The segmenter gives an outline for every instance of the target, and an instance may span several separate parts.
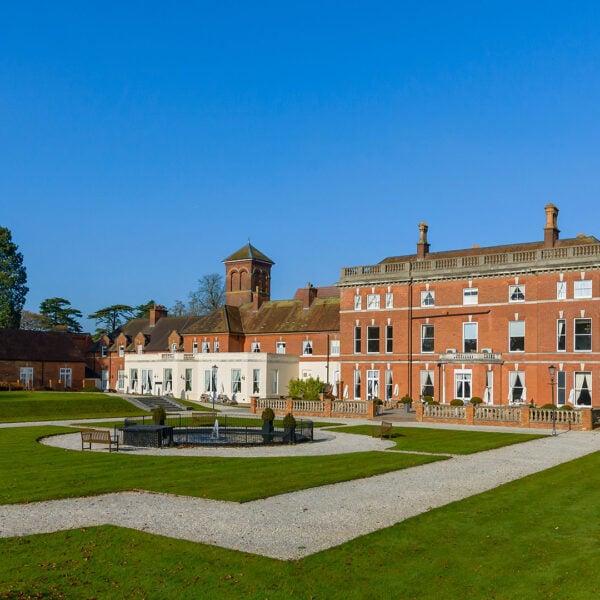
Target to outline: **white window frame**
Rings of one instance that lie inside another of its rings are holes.
[[[354,297],[354,310],[362,310],[362,299],[361,295],[357,294]]]
[[[463,325],[463,346],[462,348],[464,353],[477,353],[478,345],[478,322],[464,322]],[[475,340],[475,348],[471,348],[467,349],[466,345],[468,340],[470,341]],[[474,331],[474,337],[472,336]],[[466,335],[469,334],[469,337]]]
[[[357,354],[361,354],[362,350],[362,331],[361,326],[355,326],[354,329],[354,353]]]
[[[360,399],[361,393],[361,377],[360,370],[354,370],[353,381],[354,399]]]
[[[435,339],[435,325],[428,323],[421,325],[421,353],[431,354],[434,353]],[[431,346],[429,349],[426,349],[426,345],[430,342]]]
[[[118,354],[120,358],[124,357],[124,353],[125,353],[124,349],[124,345],[122,344],[119,345]]]
[[[526,336],[525,322],[523,319],[518,321],[509,321],[509,329],[508,333],[509,335],[508,346],[509,352],[520,353],[525,352],[525,334]],[[512,349],[512,339],[517,340],[522,338],[522,349]]]
[[[213,345],[213,351],[214,353],[218,353],[220,350],[220,344],[219,340],[214,340]]]
[[[278,394],[279,392],[279,371],[276,369],[274,369],[271,374],[271,383],[272,393],[274,394]]]
[[[163,368],[163,389],[165,393],[173,393],[173,368]]]
[[[574,406],[581,407],[592,407],[592,371],[575,371],[574,376]],[[582,403],[581,401],[583,390],[582,386],[584,382],[588,384],[585,390],[590,399],[589,403]]]
[[[574,280],[573,298],[575,299],[592,298],[592,280]]]
[[[393,353],[393,325],[385,325],[385,353],[389,354]]]
[[[137,347],[137,354],[139,355],[143,354],[143,344],[138,344]]]
[[[101,356],[102,358],[106,358],[107,356],[107,347],[105,344],[101,344]]]
[[[125,370],[123,369],[118,369],[117,372],[117,389],[122,390],[125,388]]]
[[[201,344],[201,353],[210,353],[210,342],[208,341],[202,341]]]
[[[174,342],[174,343],[171,344],[171,353],[173,353],[173,354],[177,353],[178,345],[178,344]]]
[[[241,393],[242,384],[241,381],[241,369],[237,369],[233,368],[235,369],[231,369],[231,393],[234,394]]]
[[[517,284],[513,285],[509,285],[509,302],[513,303],[524,302],[526,297],[525,294],[525,285]]]
[[[375,325],[368,325],[367,328],[367,354],[380,354],[380,327]]]
[[[279,354],[286,354],[286,342],[284,341],[277,341],[276,344],[276,353]]]
[[[557,371],[556,374],[557,396],[556,398],[557,406],[562,406],[566,404],[567,400],[567,380],[565,371]]]
[[[385,309],[389,309],[393,308],[394,305],[393,300],[393,293],[388,291],[385,295]]]
[[[72,387],[72,368],[66,367],[62,367],[59,371],[59,380],[61,381],[64,388],[68,388]]]
[[[557,329],[556,348],[557,352],[566,352],[566,319],[557,319]],[[561,349],[561,340],[563,347]]]
[[[251,343],[251,352],[258,353],[260,352],[260,342],[256,341],[252,342]]]
[[[260,394],[260,378],[261,380],[260,373],[261,373],[260,369],[253,369],[253,384],[252,391],[253,389],[253,394]]]
[[[424,307],[435,306],[435,292],[433,291],[427,290],[421,292],[421,306]]]
[[[131,368],[130,371],[130,381],[131,391],[137,391],[138,381],[139,383],[138,374],[138,369],[136,368]]]
[[[376,398],[380,398],[380,374],[379,370],[367,370],[367,400],[372,400]]]
[[[478,288],[475,287],[463,288],[463,305],[478,305]]]
[[[367,295],[366,306],[367,310],[376,310],[380,309],[380,294],[371,293]]]
[[[520,404],[526,402],[526,388],[525,371],[509,371],[509,396],[508,398],[509,404]],[[521,384],[521,396],[515,399],[515,389],[520,389],[516,387],[517,379],[519,379]]]
[[[420,391],[421,399],[425,396],[430,395],[428,396],[435,397],[435,372],[432,370],[424,369],[420,371]],[[433,389],[431,394],[427,394],[427,388],[428,384]],[[429,384],[428,383],[428,378],[431,383]]]
[[[19,378],[25,389],[25,390],[29,390],[33,388],[34,376],[34,368],[28,366],[26,367],[20,367]]]
[[[566,281],[558,281],[557,284],[557,289],[556,287],[557,293],[556,298],[559,300],[563,300],[567,298],[567,285]]]
[[[191,392],[193,388],[193,371],[190,367],[185,369],[184,382],[184,388],[186,392],[189,391]]]
[[[312,355],[313,353],[313,348],[312,341],[310,340],[304,340],[302,343],[302,354],[305,355]]]
[[[393,393],[393,372],[390,368],[385,371],[385,400],[388,401],[392,399]]]
[[[578,318],[574,319],[574,341],[573,352],[592,352],[592,331],[592,318]],[[584,322],[589,322],[589,334],[583,334],[577,332],[578,324]],[[586,339],[589,338],[589,348],[578,348],[578,340]]]
[[[340,340],[338,339],[332,339],[334,340],[330,340],[330,355],[333,356],[339,356],[340,354]]]
[[[195,340],[194,339],[192,346],[192,354],[197,354],[198,352],[198,342]]]
[[[460,399],[464,401],[469,401],[472,397],[472,370],[468,369],[456,369],[454,372],[454,398]],[[459,386],[462,386],[462,390],[459,394]]]

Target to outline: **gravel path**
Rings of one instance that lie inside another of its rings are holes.
[[[0,505],[0,537],[19,536],[106,524],[132,528],[164,536],[209,544],[284,560],[295,559],[335,546],[362,535],[384,528],[421,513],[493,488],[502,484],[600,450],[600,432],[566,432],[559,435],[467,456],[457,456],[448,460],[364,479],[309,489],[242,504],[144,492],[130,492],[18,505]],[[369,439],[362,436],[348,436],[362,439],[349,441],[358,452]],[[330,441],[313,446],[326,446]]]

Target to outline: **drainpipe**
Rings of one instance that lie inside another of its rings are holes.
[[[328,386],[329,384],[329,372],[330,352],[330,337],[328,333],[327,338],[327,352],[326,373],[326,382]]]

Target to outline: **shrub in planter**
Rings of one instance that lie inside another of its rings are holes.
[[[461,399],[452,399],[450,403],[451,406],[464,406],[464,401]]]
[[[573,410],[573,406],[567,404],[562,406],[557,410],[567,411],[571,411]]]
[[[161,406],[157,406],[152,410],[153,420],[154,424],[159,425],[164,425],[165,421],[166,415],[165,409]]]
[[[556,407],[551,403],[547,403],[540,407],[540,408],[545,409],[555,409]]]
[[[475,397],[477,396],[473,397],[472,397],[470,401],[472,405],[477,405],[482,404],[483,401],[481,397]]]
[[[424,395],[426,396],[423,396],[423,402],[427,404],[429,404],[433,403],[434,400],[432,396],[428,395]]]
[[[261,418],[264,421],[273,421],[275,417],[274,411],[269,407],[267,407],[262,411]]]

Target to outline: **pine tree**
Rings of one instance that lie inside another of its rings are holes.
[[[0,227],[0,328],[18,329],[20,327],[21,315],[29,289],[26,285],[27,280],[26,269],[23,264],[23,256],[18,250],[18,246],[13,243],[10,229]]]

